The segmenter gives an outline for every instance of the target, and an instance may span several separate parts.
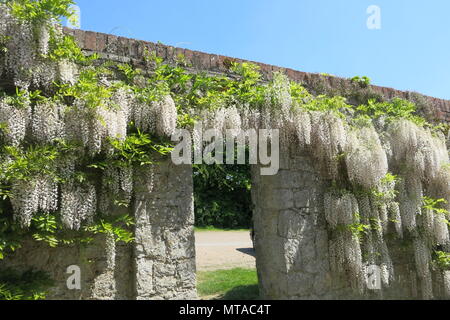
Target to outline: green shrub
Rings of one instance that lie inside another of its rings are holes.
[[[46,298],[47,293],[46,291],[54,284],[46,272],[29,270],[21,274],[16,271],[9,269],[7,269],[0,272],[0,300],[42,300]]]
[[[194,165],[194,187],[195,209],[195,222],[197,227],[207,227],[212,226],[218,228],[234,229],[245,228],[250,228],[252,224],[251,221],[252,214],[250,190],[251,186],[250,165]]]

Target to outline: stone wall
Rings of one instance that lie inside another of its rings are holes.
[[[274,72],[282,70],[289,78],[302,84],[313,93],[324,93],[345,95],[348,91],[355,92],[355,85],[348,79],[314,73],[309,73],[252,61],[248,61],[216,54],[212,54],[145,41],[133,39],[102,33],[64,28],[64,32],[74,36],[80,46],[87,52],[99,54],[104,59],[131,63],[136,66],[143,65],[143,58],[145,49],[156,53],[168,63],[175,62],[180,54],[184,55],[186,61],[191,67],[191,72],[204,72],[222,75],[228,73],[230,62],[250,62],[259,66],[264,79],[271,79]],[[428,109],[424,111],[427,117],[439,121],[450,122],[450,101],[432,97],[409,91],[402,91],[386,87],[371,85],[358,91],[359,95],[375,95],[379,98],[387,100],[397,97],[415,102]]]
[[[265,299],[306,299],[321,300],[364,299],[421,299],[420,280],[416,277],[414,254],[410,241],[389,240],[388,245],[395,269],[394,279],[389,288],[381,290],[365,290],[364,294],[355,293],[344,275],[333,273],[330,267],[329,246],[330,230],[327,230],[323,202],[324,193],[331,182],[323,180],[314,160],[307,154],[303,154],[295,147],[280,154],[280,172],[274,176],[260,176],[260,167],[252,166],[252,197],[254,208],[254,224],[256,239],[256,262],[261,296]],[[434,279],[433,284],[434,297],[440,299],[449,298],[444,291],[442,279]]]
[[[136,170],[134,204],[130,211],[136,219],[134,244],[112,246],[105,237],[99,236],[91,246],[71,246],[53,249],[30,240],[11,258],[1,262],[0,269],[9,267],[24,271],[30,268],[47,271],[55,281],[55,287],[50,291],[50,299],[193,299],[197,297],[196,284],[192,168],[188,166],[175,166],[169,160]],[[277,176],[260,176],[259,166],[252,166],[253,187],[252,196],[254,207],[254,223],[256,235],[256,257],[261,296],[266,299],[346,299],[361,298],[352,292],[345,280],[330,271],[328,251],[329,232],[326,227],[323,205],[324,188],[327,184],[314,166],[314,160],[296,149],[281,153],[281,169]],[[242,60],[93,32],[65,29],[66,33],[74,35],[85,51],[98,53],[105,59],[132,63],[137,66],[142,63],[144,48],[155,52],[167,61],[173,62],[179,54],[183,54],[191,65],[191,72],[203,71],[226,75],[230,61],[242,62]],[[373,293],[372,298],[413,298],[421,296],[417,284],[412,277],[414,265],[411,260],[411,253],[405,252],[402,246],[394,243],[389,246],[396,251],[391,252],[399,276],[390,290],[385,291],[385,297]],[[314,90],[322,89],[339,93],[355,87],[349,80],[339,78],[308,73],[257,63],[260,67],[264,77],[269,80],[274,71],[283,71],[291,78]],[[414,93],[374,86],[362,90],[361,94],[377,94],[386,99],[397,97],[413,100],[429,107],[425,112],[429,118],[442,121],[450,121],[450,101],[433,98]],[[77,265],[81,267],[82,290],[68,290],[66,284],[67,277],[66,270],[69,265]],[[443,289],[437,287],[438,297]]]
[[[46,271],[55,283],[48,296],[49,299],[114,299],[119,300],[146,299],[193,299],[197,298],[196,287],[193,194],[192,169],[188,166],[174,166],[169,159],[156,164],[136,169],[134,206],[129,210],[135,217],[135,241],[131,244],[119,244],[111,246],[105,236],[98,236],[92,244],[67,246],[52,248],[34,241],[28,241],[13,255],[0,263],[0,269],[10,268],[22,272],[32,269]],[[72,265],[80,266],[81,272],[81,290],[68,290],[66,283],[68,277],[67,268]]]
[[[93,243],[87,246],[80,246],[76,245],[53,248],[35,241],[26,241],[23,246],[12,256],[1,262],[0,270],[10,268],[18,272],[25,272],[31,269],[47,272],[55,285],[50,289],[47,298],[51,300],[76,300],[80,299],[87,300],[91,299],[112,300],[127,300],[133,298],[133,282],[132,249],[129,245],[118,245],[113,252],[107,252],[106,237],[98,236]],[[71,274],[67,274],[67,268],[73,265],[80,267],[81,273],[81,290],[68,290],[66,282]],[[112,263],[108,257],[114,256]]]
[[[188,166],[175,166],[168,160],[155,165],[139,168],[136,172],[134,204],[131,210],[136,219],[134,244],[118,245],[112,251],[105,236],[98,236],[92,245],[52,248],[29,240],[13,257],[1,262],[0,269],[13,268],[19,271],[25,271],[31,269],[47,271],[56,282],[49,295],[49,299],[137,299],[142,300],[165,299],[197,299],[196,284],[192,168]],[[396,273],[395,281],[390,289],[381,292],[375,291],[364,296],[355,295],[344,277],[330,271],[328,247],[329,235],[324,217],[323,196],[328,181],[324,181],[310,156],[294,149],[281,153],[279,174],[272,176],[260,176],[260,166],[252,166],[252,198],[254,206],[254,225],[256,236],[256,257],[261,299],[412,299],[420,297],[420,286],[415,272],[414,255],[410,247],[400,243],[389,243]],[[81,290],[67,290],[67,266],[76,265],[81,268]],[[435,289],[437,299],[445,296],[444,289],[439,287]],[[436,283],[442,283],[442,279],[437,279]]]

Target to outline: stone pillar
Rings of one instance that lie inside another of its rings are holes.
[[[323,183],[313,167],[311,158],[293,151],[280,155],[280,172],[274,176],[261,176],[259,166],[253,166],[252,171],[253,184],[252,195],[254,206],[254,225],[256,236],[256,262],[260,286],[261,297],[265,299],[325,299],[330,298],[331,276],[329,271],[328,250],[328,238],[323,210]]]
[[[256,259],[261,297],[265,299],[408,299],[418,299],[414,258],[414,253],[411,249],[411,240],[400,240],[387,237],[387,241],[394,267],[394,279],[389,288],[381,290],[367,290],[361,295],[353,291],[345,275],[331,273],[329,262],[329,231],[326,223],[323,205],[323,197],[327,186],[331,183],[322,179],[319,171],[315,169],[313,158],[294,149],[280,154],[280,172],[274,176],[260,176],[260,166],[252,166],[252,199],[254,206],[254,225],[256,237]],[[436,297],[446,297],[441,284],[444,280],[434,281],[438,285],[434,288]]]
[[[176,166],[170,161],[166,160],[160,163],[138,169],[135,179],[135,194],[134,213],[136,221],[134,256],[135,270],[135,291],[136,299],[197,299],[195,252],[193,194],[192,166]]]

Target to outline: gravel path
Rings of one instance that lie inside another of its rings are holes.
[[[224,269],[230,269],[238,267],[251,268],[255,268],[255,263],[254,252],[250,236],[248,231],[228,231],[224,232],[208,231],[195,232],[196,242],[196,255],[197,271],[204,271]]]

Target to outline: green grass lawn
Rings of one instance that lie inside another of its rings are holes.
[[[198,232],[216,232],[231,231],[235,231],[250,232],[250,230],[248,229],[223,229],[212,227],[195,227],[195,231]]]
[[[255,300],[259,298],[259,294],[257,274],[255,269],[250,269],[236,268],[229,270],[206,271],[197,273],[197,285],[198,293],[201,299],[233,300]]]

